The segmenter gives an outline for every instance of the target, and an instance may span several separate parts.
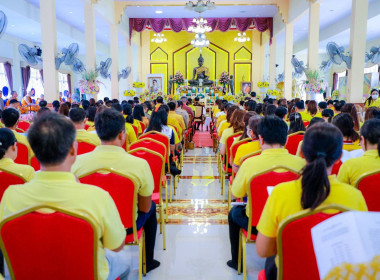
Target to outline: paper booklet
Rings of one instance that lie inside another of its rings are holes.
[[[315,226],[311,230],[312,238],[319,271],[320,278],[323,279],[328,273],[332,269],[344,263],[357,264],[371,261],[376,255],[380,255],[380,212],[371,212],[349,211],[332,217]]]

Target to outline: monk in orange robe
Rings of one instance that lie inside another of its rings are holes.
[[[22,108],[27,111],[32,111],[37,112],[39,110],[39,106],[36,104],[34,104],[32,98],[34,90],[31,90],[26,94],[22,100],[21,104],[21,108]]]

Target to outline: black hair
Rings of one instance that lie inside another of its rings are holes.
[[[123,110],[122,106],[118,103],[114,103],[111,105],[111,109],[112,108],[118,111],[118,112],[122,112]]]
[[[177,102],[178,107],[179,107],[183,106],[183,102],[179,100]]]
[[[265,116],[268,116],[275,115],[275,112],[277,108],[275,105],[271,104],[269,104],[266,108],[265,112]]]
[[[87,100],[82,100],[82,106],[84,110],[87,110],[90,106],[90,102]]]
[[[6,128],[7,127],[12,127],[16,124],[19,119],[20,116],[19,111],[13,108],[6,108],[2,113],[2,120]]]
[[[159,96],[158,96],[156,100],[157,102],[158,103],[159,103],[163,104],[163,97]]]
[[[54,109],[55,113],[56,111],[57,113],[60,106],[60,102],[58,100],[54,100],[52,103],[52,105]]]
[[[148,128],[147,127],[146,132],[152,131],[156,131],[161,132],[162,128],[162,125],[167,125],[167,112],[165,108],[160,108],[164,106],[162,106],[155,112],[153,112],[153,113],[150,120]]]
[[[86,113],[86,117],[88,118],[88,121],[94,122],[95,120],[95,116],[97,111],[96,107],[91,106],[91,108],[90,106]]]
[[[257,103],[256,110],[255,108],[256,113],[260,115],[261,113],[262,115],[263,109],[263,105],[264,104],[260,103],[258,105]]]
[[[353,142],[357,141],[360,138],[358,133],[354,130],[354,122],[352,116],[347,113],[340,113],[339,115],[335,116],[332,123],[341,131],[344,137],[346,137]]]
[[[194,98],[194,101],[197,102],[200,100],[198,96]]]
[[[275,115],[281,119],[283,119],[287,114],[287,109],[285,107],[281,106],[280,105],[277,109],[276,107],[275,114]]]
[[[46,114],[42,114],[28,130],[28,140],[35,155],[39,162],[43,165],[54,165],[62,163],[66,158],[75,140],[76,132],[73,123],[64,116],[60,114],[53,114],[50,113]]]
[[[119,100],[117,99],[112,99],[112,102],[115,104],[119,104]]]
[[[9,148],[9,147],[14,145],[17,141],[14,134],[10,129],[6,128],[0,128],[0,159],[2,159]]]
[[[10,104],[20,103],[15,99],[11,99],[9,103]]]
[[[65,103],[68,107],[70,110],[71,106],[71,103],[69,102],[65,102]]]
[[[277,117],[273,116],[269,116],[262,119],[259,125],[258,130],[258,134],[263,138],[264,142],[271,145],[275,144],[279,144],[283,146],[286,144],[288,127],[286,123],[282,120]]]
[[[110,99],[108,97],[104,97],[104,99],[103,99],[105,103]]]
[[[380,119],[371,119],[367,121],[363,124],[363,125],[360,132],[366,141],[373,145],[377,144],[378,155],[380,156]]]
[[[334,116],[334,111],[331,109],[324,109],[322,112],[322,116],[324,117],[328,117],[328,122],[331,123],[332,119]]]
[[[133,114],[133,118],[136,119],[141,122],[143,121],[143,117],[145,116],[144,110],[142,105],[137,105],[134,107]]]
[[[323,110],[327,108],[327,103],[323,101],[318,103],[318,107]]]
[[[152,106],[151,102],[147,101],[145,101],[144,104],[146,104],[148,109],[148,111],[152,111]]]
[[[327,105],[334,105],[334,101],[332,100],[328,100],[327,103]]]
[[[48,113],[52,113],[52,112],[49,108],[45,107],[41,107],[37,112],[36,114],[36,118],[37,118],[44,114]]]
[[[41,100],[39,103],[39,105],[42,109],[42,107],[46,107],[47,105],[47,101],[45,100]]]
[[[74,108],[70,110],[69,114],[69,118],[75,123],[79,123],[84,121],[86,117],[86,111],[84,109],[80,108]]]
[[[290,134],[295,133],[299,131],[304,131],[306,130],[303,122],[302,117],[299,113],[293,113],[289,115],[289,120],[290,122],[289,129],[288,133]]]
[[[123,113],[126,117],[125,121],[128,123],[133,124],[134,121],[132,108],[131,104],[127,103],[125,103],[124,105],[123,103],[122,109]]]
[[[167,105],[169,106],[169,110],[172,111],[174,111],[176,107],[176,104],[173,102],[169,102]]]
[[[111,141],[115,139],[121,131],[125,131],[125,120],[122,113],[112,108],[107,108],[103,110],[96,114],[95,121],[95,126],[97,134],[101,140],[106,141]]]
[[[309,123],[308,127],[306,128],[308,129],[312,126],[318,123],[321,123],[325,122],[323,118],[317,117],[313,117]]]
[[[301,109],[305,109],[305,105],[303,101],[301,99],[299,102],[298,100],[295,104],[296,108]]]
[[[256,96],[256,92],[252,91],[250,95],[251,95],[252,98],[255,98]]]
[[[319,123],[312,126],[305,134],[303,140],[302,151],[307,163],[302,172],[302,189],[301,204],[304,209],[314,209],[320,205],[328,196],[330,192],[330,184],[327,172],[327,168],[332,166],[340,157],[342,153],[343,141],[343,135],[336,127],[328,123]]]
[[[106,102],[105,100],[105,104],[107,107],[111,107],[113,103],[111,100],[107,100]]]
[[[80,108],[78,104],[73,104],[72,103],[71,108]],[[92,107],[91,105],[90,107]]]
[[[257,103],[253,100],[248,100],[246,104],[247,111],[255,111],[256,109]]]
[[[339,101],[335,103],[334,102],[334,106],[335,110],[339,112],[340,110],[341,112],[341,108],[347,103],[343,100]]]
[[[370,95],[368,99],[366,100],[364,104],[368,103],[366,104],[369,106],[372,102],[373,100],[372,95],[372,94],[375,90],[378,94],[380,92],[376,89],[372,89],[370,93]]]

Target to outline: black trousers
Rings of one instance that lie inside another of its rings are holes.
[[[156,205],[152,200],[151,210],[147,213],[138,211],[138,217],[136,221],[137,230],[143,228],[145,233],[145,241],[146,259],[146,263],[148,267],[151,264],[154,258],[154,251],[156,238],[157,228],[157,224]],[[133,229],[127,228],[127,234],[133,234]]]
[[[277,280],[277,267],[275,263],[275,259],[276,255],[271,257],[270,257],[266,259],[265,266],[265,272],[266,280]]]
[[[238,205],[240,206],[234,206],[230,211],[228,216],[229,228],[229,234],[231,246],[231,250],[232,260],[233,264],[238,264],[239,241],[240,228],[247,230],[248,226],[248,218],[246,214],[246,206]],[[253,234],[257,234],[256,226],[251,228]]]

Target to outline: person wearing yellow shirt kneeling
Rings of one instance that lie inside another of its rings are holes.
[[[380,171],[380,119],[371,119],[364,123],[363,127],[361,129],[361,143],[362,147],[365,152],[361,157],[349,159],[343,163],[339,171],[338,178],[340,181],[351,185],[356,186],[358,179],[363,175],[370,172],[378,170]]]
[[[82,109],[78,107],[70,110],[69,115],[69,117],[74,124],[74,125],[76,129],[76,141],[79,142],[85,142],[94,146],[99,146],[100,144],[100,140],[96,133],[92,133],[85,130],[85,126],[87,121],[86,117],[86,112]]]
[[[275,165],[282,165],[293,169],[299,171],[304,167],[305,163],[304,159],[291,155],[284,147],[287,141],[287,134],[288,128],[285,122],[274,116],[264,117],[260,123],[258,128],[259,140],[262,151],[261,155],[247,159],[241,166],[233,182],[231,189],[233,195],[238,198],[242,198],[247,196],[252,174],[256,174],[266,170]],[[250,198],[248,198],[247,206],[234,206],[230,211],[228,217],[232,259],[226,263],[228,266],[237,270],[238,266],[239,238],[240,229],[243,228],[247,230],[250,210]],[[252,231],[253,234],[257,233],[256,228],[253,226]]]
[[[17,157],[17,141],[13,133],[10,129],[6,128],[0,128],[0,171],[9,172],[16,175],[20,177],[27,182],[31,180],[34,176],[34,170],[31,166],[20,164],[14,163],[14,161]]]
[[[302,150],[307,163],[302,172],[301,178],[293,181],[280,184],[275,187],[267,200],[259,222],[257,226],[258,234],[256,242],[256,250],[258,255],[263,258],[267,258],[265,266],[265,274],[267,280],[277,279],[277,269],[278,261],[276,258],[277,251],[276,244],[276,240],[280,223],[290,216],[305,209],[314,209],[321,205],[338,204],[353,210],[363,211],[367,211],[367,207],[363,196],[361,192],[353,187],[338,181],[335,175],[331,175],[333,164],[341,158],[343,141],[342,135],[338,129],[332,125],[327,123],[317,123],[307,130],[304,136]]]

